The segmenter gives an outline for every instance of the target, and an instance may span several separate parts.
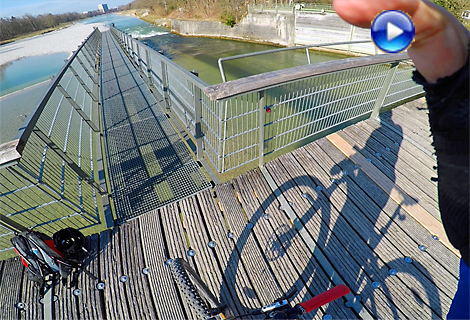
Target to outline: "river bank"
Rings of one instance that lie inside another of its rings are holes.
[[[102,29],[106,27],[101,23],[86,24],[80,23],[76,23],[67,27],[51,32],[20,40],[19,40],[6,44],[0,46],[0,61],[1,65],[7,64],[16,60],[28,57],[46,55],[63,52],[71,54],[86,37],[91,34],[95,27]]]

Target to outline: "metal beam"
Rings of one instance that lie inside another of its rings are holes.
[[[29,229],[20,224],[5,216],[1,215],[0,216],[0,225],[1,225],[15,232],[19,232],[26,231]]]
[[[81,108],[70,95],[59,83],[57,86],[59,90],[67,100],[73,107],[82,118],[89,126],[94,132],[99,132],[99,130],[93,122],[85,113]]]
[[[78,81],[93,100],[94,101],[98,101],[98,100],[91,90],[88,87],[85,83],[80,77],[73,67],[71,66],[69,66],[69,68],[77,79]]]
[[[35,127],[33,131],[42,141],[64,161],[65,161],[72,170],[85,181],[99,192],[100,195],[104,195],[108,193],[85,172],[72,160],[51,140],[50,140],[48,136],[42,132],[39,128]]]

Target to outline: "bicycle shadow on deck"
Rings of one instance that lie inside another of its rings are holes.
[[[337,272],[342,270],[340,277],[355,295],[360,294],[362,302],[375,317],[381,317],[377,307],[382,301],[377,299],[373,289],[366,290],[363,286],[371,286],[372,280],[381,283],[380,289],[388,299],[386,308],[380,305],[379,309],[388,309],[394,318],[400,318],[401,312],[398,308],[399,302],[393,295],[402,289],[388,287],[386,283],[394,283],[387,280],[389,269],[394,265],[403,266],[403,259],[388,260],[384,255],[379,256],[374,252],[382,243],[394,221],[408,219],[405,215],[400,213],[401,205],[410,203],[393,203],[397,208],[391,214],[389,193],[393,190],[381,190],[376,186],[369,199],[368,193],[372,190],[363,189],[365,180],[374,183],[347,157],[333,166],[327,174],[339,178],[326,188],[319,179],[307,173],[297,176],[279,186],[277,191],[284,194],[290,189],[300,188],[304,194],[297,201],[308,201],[309,208],[301,215],[299,210],[297,218],[301,221],[304,228],[311,221],[321,222],[313,254],[319,250],[325,255]],[[420,262],[413,261],[414,271],[420,272],[427,282],[423,286],[425,293],[418,293],[411,284],[409,288],[414,298],[419,305],[429,304],[429,309],[442,319],[443,315],[440,297],[432,276]],[[274,231],[264,249],[265,260],[271,261],[281,258],[288,253],[292,243],[298,235],[298,231],[289,225],[281,225]],[[306,286],[306,279],[310,279],[309,291],[313,293],[325,290],[329,288],[314,288],[311,277],[319,276],[315,269],[320,265],[312,256],[299,278],[291,281],[299,290]],[[389,168],[387,176],[392,182],[392,186],[396,184],[395,167],[398,156],[384,157],[377,153],[371,160],[383,170]],[[373,150],[377,150],[377,141],[383,141],[383,133],[376,128],[370,135],[363,148],[355,148],[357,152],[370,156],[374,156]],[[392,149],[382,144],[383,152],[398,152],[403,138],[402,127],[392,121],[387,124],[397,133]],[[265,214],[264,209],[278,202],[273,192],[259,207],[249,222],[255,225]],[[236,241],[235,248],[243,248],[251,234],[251,229],[245,229]],[[231,254],[227,269],[242,265],[239,254],[235,249]],[[221,292],[230,292],[236,286],[235,279],[226,279],[229,283],[222,283]],[[343,192],[347,197],[343,205],[332,201],[335,192]],[[358,191],[365,195],[365,201],[373,202],[365,205]],[[342,253],[342,257],[334,256],[333,252],[338,252],[338,247]],[[388,220],[385,224],[383,215],[388,211]],[[316,162],[311,153],[311,162]],[[362,185],[354,181],[362,180]],[[406,270],[396,270],[400,272],[410,272]],[[392,279],[400,282],[405,280]],[[287,171],[287,164],[283,164]],[[325,313],[331,308],[328,306]],[[324,138],[323,143],[328,143]]]

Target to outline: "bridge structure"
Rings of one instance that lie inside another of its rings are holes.
[[[42,300],[17,257],[0,261],[0,301],[3,317],[10,319],[79,319],[193,319],[193,315],[173,282],[166,260],[183,256],[201,276],[215,295],[239,315],[270,302],[295,286],[299,291],[294,300],[303,301],[337,284],[345,283],[352,293],[306,316],[313,319],[388,318],[444,318],[457,284],[459,256],[446,237],[439,217],[433,155],[422,88],[411,81],[413,67],[406,54],[379,55],[341,60],[276,71],[209,86],[192,73],[113,27],[108,32],[93,31],[56,76],[35,112],[12,142],[0,146],[0,249],[5,255],[12,251],[9,240],[15,232],[30,227],[50,235],[64,227],[75,227],[86,234],[91,256],[84,268],[99,279],[95,280],[82,272],[75,283],[54,286]]]

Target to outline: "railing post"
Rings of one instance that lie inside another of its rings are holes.
[[[264,89],[263,91],[259,91],[259,129],[258,127],[259,133],[259,167],[262,167],[264,164],[264,135],[265,104]]]
[[[143,71],[143,62],[142,64],[143,60],[141,58],[141,53],[140,46],[137,42],[136,44],[137,61],[137,63],[139,68],[142,73]]]
[[[170,109],[169,98],[167,72],[166,64],[162,59],[161,63],[162,73],[162,85],[163,95],[165,107],[168,111]]]
[[[148,48],[147,47],[145,51],[146,53],[146,58],[147,74],[148,80],[150,85],[153,85],[152,73],[152,69],[151,62],[150,52]]]
[[[350,41],[352,41],[353,37],[354,37],[355,27],[354,25],[351,25],[349,40]],[[346,51],[350,52],[351,50],[351,44],[348,44],[348,50]]]
[[[202,138],[201,121],[201,101],[200,90],[197,86],[193,86],[194,91],[194,95],[195,117],[195,128],[196,148],[196,152],[197,160],[202,160],[203,156],[203,142]]]
[[[394,62],[392,63],[391,64],[391,68],[390,68],[386,77],[382,88],[378,96],[374,107],[371,114],[370,118],[377,118],[380,113],[381,108],[384,102],[386,95],[387,94],[390,87],[391,82],[398,67],[399,63],[400,62]]]

